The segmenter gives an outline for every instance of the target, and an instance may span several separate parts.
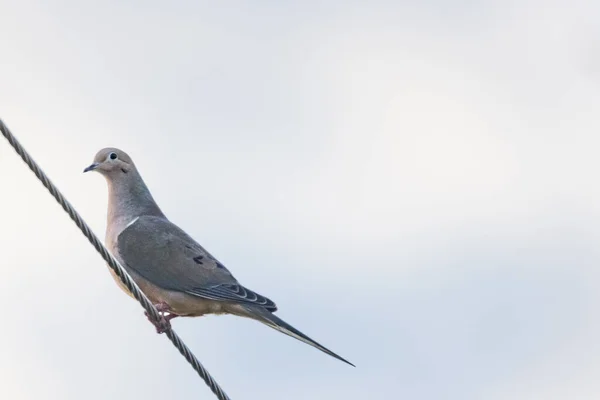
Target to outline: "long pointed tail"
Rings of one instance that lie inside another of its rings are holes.
[[[261,307],[249,306],[243,306],[248,312],[250,317],[259,321],[285,334],[312,346],[331,356],[352,366],[355,367],[355,365],[333,352],[307,336],[269,311]]]

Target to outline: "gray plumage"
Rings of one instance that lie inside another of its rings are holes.
[[[141,289],[161,310],[169,313],[171,318],[178,316],[199,316],[207,314],[232,314],[257,320],[279,331],[306,343],[348,364],[352,364],[305,335],[273,314],[278,309],[273,301],[240,285],[229,270],[179,227],[169,221],[157,205],[130,157],[122,151],[114,148],[106,148],[97,153],[93,163],[84,172],[94,170],[100,172],[108,182],[109,195],[106,246],[121,263]],[[112,273],[114,278],[124,291],[130,293]]]
[[[276,306],[272,301],[241,286],[229,271],[181,229],[163,217],[142,215],[132,224],[126,227],[117,237],[117,247],[119,255],[125,260],[128,267],[144,278],[165,289],[176,291],[212,300],[225,301],[232,301],[237,303],[260,306],[270,311],[277,311]],[[169,265],[169,268],[163,268],[164,265]]]

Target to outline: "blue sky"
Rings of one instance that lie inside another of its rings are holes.
[[[598,290],[600,196],[598,146],[600,7],[593,1],[373,2],[204,2],[9,2],[0,0],[0,115],[101,238],[105,228],[107,193],[103,178],[80,173],[100,148],[114,145],[130,153],[164,212],[221,260],[244,285],[277,301],[279,316],[357,365],[355,370],[256,322],[227,316],[175,320],[173,326],[233,399],[403,398],[425,400],[597,399],[600,393]],[[7,328],[0,330],[0,398],[37,399],[211,397],[210,392],[166,339],[156,334],[138,304],[119,292],[98,255],[7,145],[0,145],[2,181],[0,293]]]

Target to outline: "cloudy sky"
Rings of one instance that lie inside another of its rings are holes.
[[[355,369],[253,321],[224,316],[176,320],[173,326],[233,399],[368,399],[381,398],[435,400],[596,399],[600,397],[600,291],[600,181],[600,133],[600,7],[596,1],[306,1],[302,2],[114,1],[103,2],[0,0],[0,116],[99,235],[104,236],[107,194],[101,176],[80,173],[101,147],[116,146],[130,152],[164,212],[218,257],[243,284],[277,301],[282,318],[358,365]],[[0,217],[0,299],[4,310],[0,339],[0,398],[34,400],[213,398],[211,393],[164,336],[157,335],[137,303],[119,292],[95,251],[8,146],[0,141],[1,200]]]

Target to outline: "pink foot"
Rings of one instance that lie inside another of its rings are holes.
[[[171,325],[169,321],[163,316],[161,314],[159,322],[153,319],[149,316],[147,312],[145,312],[145,314],[149,321],[155,326],[157,333],[161,334],[171,329]]]
[[[144,313],[150,322],[155,326],[157,333],[161,334],[171,329],[171,325],[170,320],[177,317],[178,315],[170,313],[167,315],[164,313],[169,312],[170,308],[167,303],[162,302],[155,305],[155,307],[159,313],[160,317],[159,321],[154,320],[147,312]]]

